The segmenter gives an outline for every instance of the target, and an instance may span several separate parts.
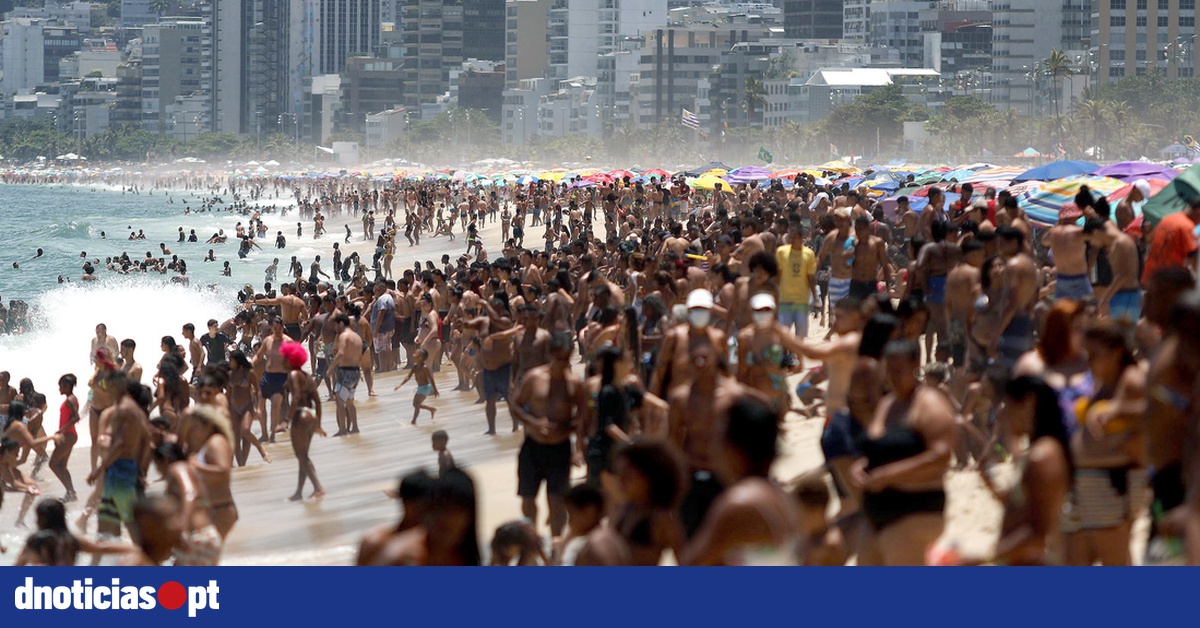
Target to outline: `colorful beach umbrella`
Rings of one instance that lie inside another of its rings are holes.
[[[859,172],[859,169],[852,165],[842,160],[832,160],[816,167],[824,171],[840,172],[844,173]]]
[[[1134,183],[1129,183],[1113,193],[1108,195],[1108,199],[1111,203],[1115,203],[1125,198],[1133,191]],[[1152,197],[1160,192],[1170,184],[1170,180],[1158,178],[1146,179],[1151,189],[1150,197]]]
[[[757,166],[745,166],[729,172],[727,178],[728,181],[735,184],[740,184],[766,180],[771,179],[771,171],[765,168]]]
[[[1119,180],[1105,177],[1085,176],[1074,176],[1044,183],[1021,194],[1018,198],[1018,202],[1033,223],[1042,226],[1054,226],[1058,221],[1058,215],[1063,205],[1075,198],[1082,186],[1087,185],[1094,195],[1106,196],[1120,189],[1124,184]]]
[[[727,190],[733,189],[729,182],[719,177],[709,174],[705,174],[688,181],[688,185],[693,189],[710,190],[714,190],[718,183],[722,185],[722,189]]]

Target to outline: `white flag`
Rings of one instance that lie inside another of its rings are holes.
[[[336,152],[331,148],[320,146],[318,144],[317,148],[322,151],[329,154],[333,154]]]

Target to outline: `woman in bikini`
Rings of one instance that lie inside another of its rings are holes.
[[[1005,506],[1000,535],[989,563],[1023,566],[1061,564],[1062,556],[1061,537],[1059,533],[1060,520],[1070,487],[1073,468],[1069,454],[1068,438],[1055,392],[1041,379],[1022,375],[1007,383],[1000,419],[1010,440],[1009,450],[1016,452],[1018,481],[1007,492],[996,489],[989,474],[980,468],[980,476],[993,496]],[[963,559],[959,565],[982,564],[983,560]],[[1027,438],[1029,446],[1022,451],[1019,443]]]
[[[254,383],[253,368],[245,354],[239,350],[233,350],[229,356],[229,372],[227,385],[228,395],[228,406],[235,437],[239,440],[235,452],[238,466],[245,466],[251,446],[258,450],[264,461],[271,462],[270,458],[257,437],[251,432],[257,413],[258,401],[257,396],[258,388]]]
[[[288,376],[287,386],[291,401],[290,438],[299,469],[297,489],[293,495],[289,497],[289,501],[299,501],[303,498],[302,491],[306,480],[311,480],[314,490],[310,497],[316,499],[323,497],[325,492],[316,475],[314,465],[309,455],[311,442],[314,434],[326,435],[321,427],[322,409],[320,394],[316,382],[307,374],[301,370],[308,360],[306,350],[299,343],[285,342],[280,351],[291,370]]]
[[[109,443],[109,435],[100,426],[102,412],[114,405],[113,395],[107,388],[108,378],[106,373],[119,370],[107,348],[100,348],[95,351],[95,371],[88,383],[89,389],[88,410],[89,418],[89,434],[93,440],[93,445],[90,449],[91,466],[93,471]],[[98,491],[95,498],[99,499]],[[97,486],[97,491],[102,490]]]
[[[744,384],[766,395],[771,401],[773,407],[781,417],[791,409],[791,397],[786,382],[791,362],[790,355],[801,355],[800,342],[777,322],[776,303],[772,294],[760,293],[750,298],[753,322],[738,333],[738,367],[737,378]]]
[[[155,400],[151,407],[152,412],[156,407],[161,417],[170,423],[173,429],[178,430],[180,423],[180,416],[187,408],[191,401],[190,385],[183,379],[182,374],[184,367],[181,359],[173,355],[166,355],[160,363],[160,367],[156,377],[157,385]]]
[[[153,459],[161,475],[166,481],[166,494],[174,498],[180,507],[179,522],[182,533],[181,544],[174,549],[175,566],[215,566],[219,564],[224,540],[221,534],[210,518],[210,508],[204,485],[195,470],[188,463],[181,448],[177,444],[169,443],[159,446],[153,453]]]
[[[199,405],[184,413],[179,440],[179,444],[202,483],[209,502],[209,517],[224,540],[238,520],[238,512],[231,493],[230,482],[233,465],[232,430],[228,417],[217,409],[206,405]]]
[[[36,391],[31,379],[25,378],[20,381],[18,388],[19,393],[17,399],[26,404],[26,421],[31,434],[37,437],[44,436],[45,432],[43,426],[44,414],[48,408],[46,396]],[[44,446],[37,451],[33,468],[31,472],[31,477],[36,477],[41,467],[49,461]],[[32,450],[28,448],[23,448],[19,463],[24,464]]]

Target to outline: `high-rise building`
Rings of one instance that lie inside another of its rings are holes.
[[[65,26],[44,24],[42,29],[43,49],[43,81],[47,83],[60,81],[60,62],[70,55],[79,53],[83,47],[84,40],[77,28],[73,26]]]
[[[157,23],[146,25],[143,31],[142,88],[142,128],[162,134],[172,127],[174,122],[168,118],[167,109],[180,96],[206,94],[210,88],[204,63],[210,62],[211,47],[203,46],[203,40],[210,37],[203,32],[208,24],[205,20],[193,19],[167,18]]]
[[[547,40],[549,12],[554,0],[507,0],[505,8],[506,12],[505,43],[506,86],[514,89],[522,80],[544,77],[549,61]]]
[[[422,103],[433,103],[448,90],[450,69],[460,68],[463,61],[463,8],[460,0],[405,0],[403,11],[403,22],[405,106],[411,110],[419,110]]]
[[[667,26],[669,19],[667,0],[566,0],[555,0],[550,12],[549,31],[550,78],[561,80],[579,77],[596,77],[598,73],[598,58],[620,50],[626,39],[641,39],[655,30]]]
[[[1003,108],[1011,108],[1027,115],[1040,115],[1048,111],[1050,83],[1055,83],[1055,89],[1069,89],[1068,81],[1048,81],[1038,72],[1042,64],[1054,51],[1061,51],[1074,59],[1085,57],[1090,35],[1091,0],[1004,0],[993,4],[992,102]],[[1081,91],[1085,82],[1079,80],[1075,92]]]
[[[380,21],[381,0],[320,0],[319,29],[319,58],[316,64],[316,72],[322,74],[336,74],[342,72],[349,57],[354,55],[373,54],[380,41]]]
[[[506,19],[505,0],[463,0],[463,59],[474,59],[490,61],[505,61],[505,27]]]
[[[299,82],[292,80],[296,72],[310,67],[296,68],[295,57],[298,45],[293,45],[294,15],[301,12],[307,3],[303,0],[213,0],[210,6],[215,33],[212,56],[213,78],[212,110],[215,131],[232,133],[266,134],[278,129],[284,114],[299,106],[301,96],[291,90]],[[314,55],[307,58],[309,64],[316,63],[319,59]]]
[[[851,43],[867,43],[870,38],[871,10],[872,0],[843,0],[843,38]]]
[[[16,18],[2,22],[0,26],[2,33],[0,40],[0,50],[2,62],[3,75],[0,79],[0,92],[6,95],[25,89],[33,88],[45,80],[44,37],[43,29],[45,24],[43,20],[28,18]]]
[[[1090,34],[1091,48],[1083,68],[1093,72],[1090,78],[1101,83],[1125,76],[1145,74],[1152,67],[1158,67],[1167,78],[1192,77],[1200,60],[1200,49],[1196,45],[1196,0],[1094,0]]]
[[[786,37],[806,40],[819,39],[841,39],[843,35],[844,0],[782,0],[785,33]]]
[[[136,27],[151,23],[157,20],[158,16],[151,8],[151,4],[150,0],[121,0],[120,5],[120,13],[121,25],[127,27]]]
[[[870,34],[868,40],[876,54],[876,61],[898,62],[902,67],[936,69],[945,74],[991,65],[991,3],[987,0],[875,0],[871,6]],[[941,65],[946,65],[949,70],[943,71]]]

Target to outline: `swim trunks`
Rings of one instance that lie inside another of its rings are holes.
[[[518,496],[525,498],[536,498],[542,481],[546,482],[548,495],[560,496],[565,495],[570,486],[570,480],[572,449],[569,439],[561,443],[550,445],[539,443],[527,437],[524,441],[518,456]]]
[[[829,281],[828,295],[831,305],[836,306],[839,302],[850,294],[851,279],[847,278],[835,278],[831,277]]]
[[[433,390],[431,384],[427,384],[425,385],[419,385],[416,390],[416,395],[422,395],[427,397],[432,394]]]
[[[285,334],[294,340],[299,341],[302,333],[300,325],[292,323],[294,324],[284,324],[284,330]]]
[[[1058,274],[1055,286],[1055,300],[1065,298],[1079,300],[1093,295],[1092,287],[1087,274],[1071,275]]]
[[[336,382],[334,387],[334,391],[342,401],[349,401],[354,400],[356,388],[361,378],[361,373],[359,367],[341,367],[335,370]]]
[[[113,461],[105,471],[102,499],[98,512],[98,519],[119,526],[122,522],[127,524],[133,520],[133,507],[143,495],[137,460],[122,458]]]
[[[377,353],[382,353],[390,350],[393,331],[389,331],[385,332],[378,332],[374,334],[374,348]]]
[[[874,281],[863,281],[850,279],[849,295],[861,299],[866,299],[876,294],[878,287],[878,282]]]
[[[280,395],[284,394],[288,375],[287,373],[281,373],[265,372],[260,382],[260,389],[263,396],[268,399],[273,396],[278,394]]]
[[[929,291],[925,296],[925,301],[930,303],[941,304],[945,304],[945,295],[947,278],[944,274],[940,276],[932,276],[928,278]]]
[[[484,369],[484,395],[485,399],[508,399],[509,389],[509,384],[511,377],[511,364],[506,364],[495,370],[490,370]]]
[[[1141,290],[1136,288],[1117,291],[1109,300],[1109,317],[1115,321],[1134,324],[1141,316],[1143,301],[1143,295]]]

